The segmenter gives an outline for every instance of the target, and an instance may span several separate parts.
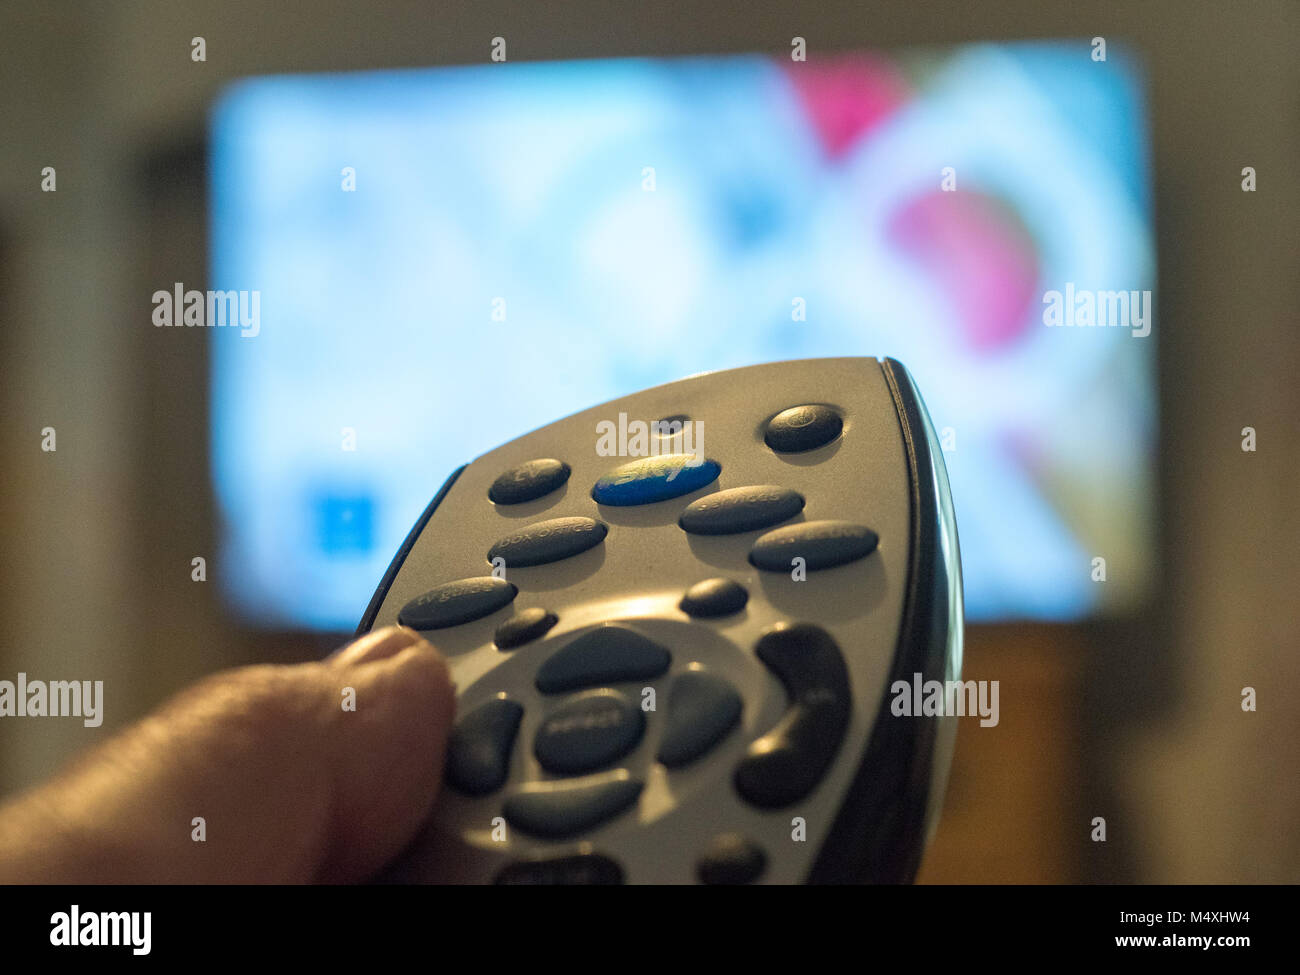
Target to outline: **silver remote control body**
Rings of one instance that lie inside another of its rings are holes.
[[[782,362],[698,375],[588,409],[508,442],[453,473],[409,535],[372,600],[358,632],[399,622],[421,631],[448,658],[457,688],[457,712],[442,795],[427,828],[385,878],[402,882],[503,883],[697,883],[910,882],[943,802],[956,718],[893,713],[900,684],[960,678],[963,614],[958,538],[943,457],[920,395],[907,371],[893,359],[838,358]]]

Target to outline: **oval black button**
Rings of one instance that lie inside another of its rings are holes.
[[[472,796],[484,795],[500,788],[507,779],[510,753],[523,713],[523,706],[500,696],[469,712],[456,723],[448,743],[446,778],[449,784],[462,793]]]
[[[553,613],[539,607],[533,607],[524,610],[498,626],[494,636],[494,643],[501,650],[514,649],[540,637],[558,622],[558,617]]]
[[[615,816],[635,802],[643,788],[643,782],[631,779],[628,770],[620,770],[578,780],[530,783],[509,797],[503,805],[503,814],[509,823],[522,831],[544,838],[563,838],[585,831]]]
[[[708,618],[729,615],[740,611],[747,603],[748,594],[744,587],[729,579],[723,578],[713,578],[692,585],[686,592],[679,604],[679,608],[688,615],[698,618]]]
[[[716,744],[739,720],[742,709],[741,697],[731,683],[719,676],[703,671],[689,670],[680,674],[673,680],[668,703],[667,726],[660,744],[658,760],[670,768],[680,767],[696,759]]]
[[[641,709],[624,695],[610,689],[602,689],[576,698],[566,703],[545,718],[537,732],[533,752],[544,769],[559,774],[577,774],[593,771],[620,758],[636,746],[644,733],[645,720]]]
[[[765,441],[770,448],[781,453],[803,452],[823,446],[836,438],[842,431],[842,418],[837,411],[825,405],[813,404],[788,408],[779,413],[769,421],[765,434]]]
[[[733,534],[770,527],[797,515],[804,507],[804,498],[796,492],[778,486],[762,485],[732,488],[716,492],[697,499],[688,505],[679,518],[679,526],[690,534],[709,535]]]
[[[530,861],[522,861],[511,864],[501,870],[494,880],[495,885],[618,885],[624,882],[623,871],[614,860],[597,853],[579,853],[566,856]]]
[[[544,458],[530,461],[505,471],[498,476],[490,487],[488,492],[490,500],[497,504],[506,505],[518,504],[537,499],[557,489],[567,481],[571,472],[568,464],[553,458]]]
[[[737,834],[725,834],[717,837],[697,862],[697,876],[702,884],[715,885],[730,885],[747,884],[757,879],[762,873],[766,864],[766,856],[757,845]]]
[[[750,563],[761,570],[789,572],[793,557],[804,558],[807,570],[830,568],[852,562],[867,556],[876,549],[879,539],[877,533],[868,528],[847,521],[821,520],[790,525],[767,532],[756,539],[749,555]]]
[[[609,530],[604,523],[587,517],[564,517],[533,523],[499,540],[488,552],[488,561],[503,558],[507,567],[522,567],[546,564],[576,555],[601,543]]]
[[[611,623],[587,632],[550,656],[538,669],[535,680],[536,687],[544,693],[555,693],[626,681],[647,679],[665,673],[672,657],[666,648],[635,631]]]
[[[408,602],[399,613],[398,623],[419,630],[437,629],[461,624],[483,617],[509,604],[517,594],[517,587],[503,579],[488,576],[463,579],[441,585]]]

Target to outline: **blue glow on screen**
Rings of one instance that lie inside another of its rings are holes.
[[[226,594],[244,618],[269,626],[351,629],[409,528],[452,468],[520,434],[599,402],[701,371],[813,356],[894,355],[912,370],[942,437],[956,503],[969,619],[1073,619],[1133,603],[1149,584],[1155,335],[1136,340],[1126,328],[1058,329],[1044,326],[1042,297],[1049,289],[1152,290],[1154,261],[1140,76],[1132,59],[1112,45],[1105,63],[1090,61],[1087,44],[1051,43],[837,56],[815,66],[759,56],[493,65],[381,73],[254,78],[230,87],[212,113],[212,288],[260,291],[259,334],[213,328],[213,456]],[[1090,563],[1107,557],[1111,581],[1094,583]],[[342,189],[345,166],[355,171],[355,192]]]

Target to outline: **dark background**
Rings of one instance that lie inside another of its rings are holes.
[[[0,721],[0,793],[38,782],[71,754],[150,708],[183,683],[217,668],[255,660],[306,660],[342,639],[245,630],[225,613],[214,585],[190,582],[190,558],[205,555],[213,579],[216,530],[207,466],[207,334],[151,327],[151,293],[175,280],[206,287],[204,113],[220,86],[239,75],[486,62],[492,36],[505,36],[511,60],[788,50],[792,36],[807,37],[810,58],[833,48],[883,48],[1036,38],[1104,38],[1133,45],[1147,65],[1159,270],[1153,338],[1160,358],[1159,556],[1157,596],[1133,618],[1076,626],[1007,625],[969,628],[966,677],[1001,681],[1002,724],[990,730],[962,723],[945,816],[921,877],[932,881],[1295,881],[1300,878],[1300,554],[1300,502],[1297,188],[1300,7],[1293,3],[837,3],[502,3],[145,3],[5,3],[0,12],[0,418],[0,677],[104,679],[107,719],[97,731],[73,721]],[[1088,840],[1093,816],[1107,817],[1107,843]],[[40,192],[42,167],[57,168],[57,193]],[[58,452],[41,452],[41,428],[57,428]],[[207,63],[190,61],[191,37],[206,38]],[[1259,711],[1241,712],[1241,689],[1256,687]],[[1258,430],[1258,452],[1240,450],[1242,427]],[[1258,192],[1241,192],[1242,167],[1256,168]]]

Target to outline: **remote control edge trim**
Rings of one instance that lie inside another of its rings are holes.
[[[355,632],[355,636],[359,637],[370,631],[393,582],[418,538],[438,507],[460,475],[470,464],[463,464],[452,472],[435,495],[406,537],[387,569],[376,591],[372,597]]]
[[[924,559],[923,552],[936,550],[944,528],[934,489],[935,465],[944,463],[941,455],[936,456],[924,403],[905,366],[889,358],[879,362],[895,406],[907,457],[911,514],[911,549],[899,643],[864,756],[835,821],[807,877],[808,884],[911,883],[915,878],[926,843],[926,819],[934,783],[933,766],[941,722],[955,719],[912,718],[901,722],[890,714],[891,685],[921,672],[926,680],[943,680],[955,676],[948,673],[950,639],[947,612],[939,613],[939,605],[947,600],[953,571],[960,580],[960,558],[953,524],[955,566],[947,568],[939,558]]]

